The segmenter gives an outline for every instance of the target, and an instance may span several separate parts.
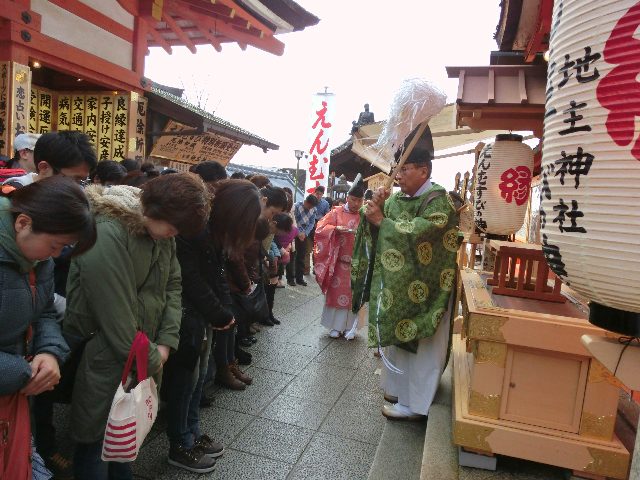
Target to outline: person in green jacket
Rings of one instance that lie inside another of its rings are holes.
[[[458,216],[455,204],[444,188],[431,182],[433,143],[428,127],[396,175],[400,191],[392,194],[388,189],[380,188],[363,209],[355,241],[352,265],[353,312],[357,313],[364,302],[369,301],[369,346],[373,348],[385,347],[382,357],[385,367],[382,371],[382,384],[388,404],[383,405],[382,414],[387,418],[397,420],[422,420],[428,413],[446,363],[448,346],[450,341],[451,309],[457,268],[456,259],[459,243]],[[405,142],[405,149],[415,135],[415,131]]]
[[[85,189],[96,217],[97,241],[94,248],[72,262],[67,285],[67,306],[63,331],[71,345],[88,338],[76,375],[71,408],[71,437],[77,442],[74,463],[75,478],[98,480],[132,478],[130,463],[108,463],[101,460],[102,443],[109,411],[134,337],[139,329],[148,336],[150,343],[148,370],[159,383],[163,366],[171,349],[177,349],[181,317],[181,278],[174,235],[193,235],[205,227],[210,208],[210,196],[202,180],[193,174],[185,173],[157,177],[138,188],[122,185],[108,187],[92,186]]]

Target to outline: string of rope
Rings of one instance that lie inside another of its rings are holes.
[[[640,338],[638,337],[627,336],[623,336],[618,338],[619,343],[625,345],[621,351],[614,370],[613,375],[616,376],[617,371],[621,361],[623,355],[626,349],[634,342],[640,345]]]

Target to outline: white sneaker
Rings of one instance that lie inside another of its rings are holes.
[[[329,334],[330,338],[334,338],[335,339],[340,337],[340,332],[337,330],[333,329]]]
[[[356,336],[356,333],[352,331],[348,331],[344,336],[345,339],[349,341],[349,340],[353,340]]]
[[[412,412],[410,408],[407,406],[397,403],[395,404],[385,404],[382,409],[382,415],[391,420],[419,421],[423,420],[426,416]]]

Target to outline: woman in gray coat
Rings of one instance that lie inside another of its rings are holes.
[[[0,435],[7,441],[0,445],[0,478],[21,480],[31,478],[30,446],[31,436],[27,396],[53,389],[60,379],[60,366],[70,351],[62,336],[53,304],[54,294],[53,260],[67,244],[75,244],[74,256],[80,254],[92,247],[96,237],[95,222],[89,208],[89,203],[81,188],[72,180],[61,176],[44,179],[18,190],[5,186],[0,201]]]

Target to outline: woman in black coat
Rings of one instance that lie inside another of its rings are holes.
[[[176,240],[177,256],[181,266],[182,282],[183,315],[178,350],[170,358],[165,367],[163,392],[168,403],[167,414],[167,432],[170,442],[169,463],[196,473],[205,473],[213,470],[216,458],[223,454],[223,446],[200,432],[199,417],[199,407],[213,331],[215,335],[214,355],[217,370],[216,379],[222,379],[240,388],[251,382],[251,378],[239,370],[234,355],[234,333],[235,319],[230,307],[232,302],[224,270],[226,256],[243,248],[253,237],[256,223],[261,211],[259,192],[252,183],[241,180],[227,180],[217,183],[208,228],[198,236],[190,238],[178,236]]]

